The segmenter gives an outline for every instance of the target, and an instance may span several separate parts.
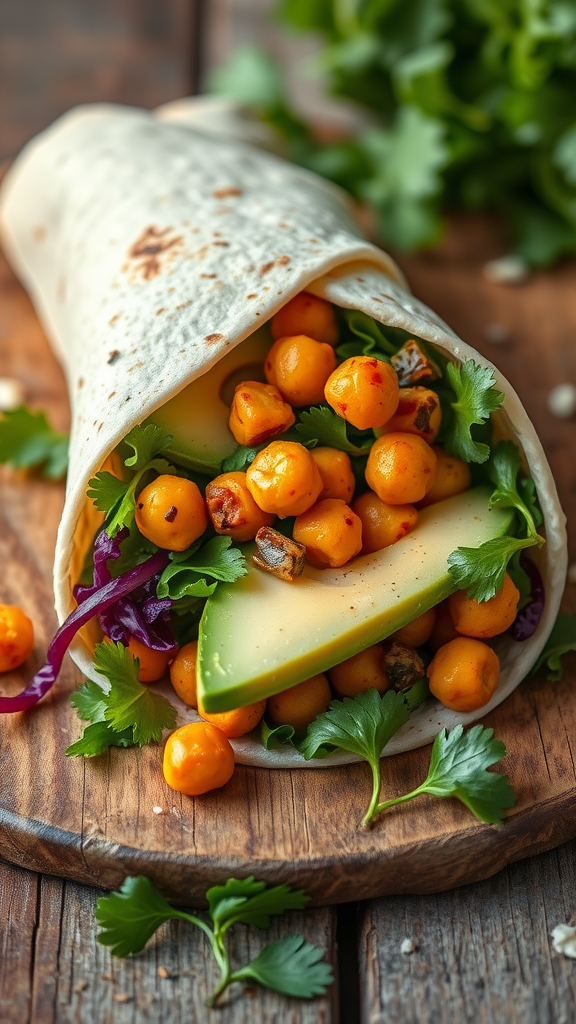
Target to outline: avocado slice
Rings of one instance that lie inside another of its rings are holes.
[[[252,545],[245,545],[249,573],[233,585],[221,583],[206,604],[199,630],[198,687],[206,712],[224,712],[270,696],[327,669],[384,638],[451,594],[456,589],[447,568],[447,557],[458,545],[474,547],[508,532],[514,512],[489,507],[491,488],[478,487],[422,510],[416,529],[397,543],[374,554],[356,558],[341,569],[317,570],[307,565],[302,575],[291,585],[251,565]]]
[[[169,451],[174,461],[192,470],[214,476],[220,473],[222,461],[233,453],[238,445],[228,427],[230,408],[235,386],[243,380],[264,380],[263,365],[272,343],[269,325],[264,325],[220,360],[207,372],[195,380],[147,418],[146,423],[156,424],[173,437]]]

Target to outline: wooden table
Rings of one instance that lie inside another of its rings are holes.
[[[360,904],[295,913],[272,927],[269,939],[296,930],[325,949],[339,979],[326,999],[305,1004],[258,990],[249,997],[234,991],[217,1018],[225,1024],[343,1022],[422,1024],[471,1021],[495,1024],[538,1024],[542,1021],[568,1022],[574,1019],[576,965],[551,950],[550,928],[576,914],[576,842],[536,858],[512,865],[488,881],[436,896],[393,896]],[[112,961],[107,950],[96,944],[92,912],[98,891],[0,863],[0,1021],[4,1024],[89,1024],[196,1021],[208,1019],[203,1000],[215,983],[215,966],[201,934],[182,924],[166,926],[140,957],[130,961]],[[576,309],[573,299],[574,266],[561,268],[552,275],[536,275],[528,285],[516,288],[488,285],[481,277],[482,262],[499,251],[499,240],[486,222],[467,221],[454,225],[440,253],[402,261],[416,293],[431,304],[470,342],[493,358],[519,390],[543,437],[571,521],[576,523],[575,423],[555,420],[546,412],[546,398],[552,385],[576,378],[574,336]],[[43,365],[28,358],[23,343],[8,345],[9,329],[0,312],[0,373],[22,374],[30,393],[36,392]],[[262,934],[238,928],[231,956],[245,961],[262,946]],[[522,347],[523,335],[542,333],[542,359],[526,367]],[[508,341],[497,347],[488,340],[487,325],[496,323],[508,328]],[[66,412],[45,393],[45,403],[58,426],[64,426]],[[403,938],[411,938],[417,948],[410,956],[400,950]],[[566,608],[575,607],[574,586],[567,594]],[[42,550],[41,559],[50,560],[51,552]],[[38,777],[30,785],[46,784]]]

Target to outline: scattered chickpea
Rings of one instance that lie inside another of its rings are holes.
[[[0,672],[8,672],[20,666],[31,654],[34,644],[34,629],[30,619],[19,606],[14,605],[0,604]]]
[[[266,709],[266,699],[227,712],[213,713],[207,713],[203,708],[201,699],[199,699],[198,710],[201,717],[220,729],[228,738],[236,738],[251,732],[259,723]]]
[[[434,652],[460,635],[455,628],[452,619],[450,612],[448,598],[435,607],[436,614],[436,618],[433,630],[427,644]]]
[[[435,483],[437,457],[430,446],[418,435],[400,432],[395,432],[384,435],[376,440],[369,453],[365,475],[369,487],[385,502],[392,505],[398,504],[412,504],[421,500]]]
[[[197,653],[198,645],[197,641],[191,641],[180,649],[174,659],[170,664],[170,680],[177,695],[187,706],[197,707],[196,676]]]
[[[183,551],[206,531],[208,522],[205,504],[199,489],[195,483],[188,479],[166,474],[159,476],[142,490],[137,499],[135,516],[137,528],[146,538],[159,547],[175,551]]]
[[[306,546],[306,560],[318,569],[341,567],[362,550],[362,524],[359,518],[342,499],[323,499],[296,518],[293,530],[293,539]]]
[[[246,484],[254,500],[260,509],[283,518],[287,516],[297,516],[305,511],[315,502],[323,487],[321,475],[309,451],[297,442],[276,441],[271,443],[256,456],[246,473]]]
[[[243,542],[253,539],[260,528],[271,525],[275,517],[259,508],[247,486],[245,472],[235,471],[219,475],[207,485],[205,495],[208,514],[215,530],[219,534],[232,537],[236,542]]]
[[[389,689],[391,685],[384,667],[384,647],[379,643],[369,647],[330,669],[328,673],[332,685],[337,693],[342,696],[353,697],[372,688],[382,693]]]
[[[280,337],[271,348],[265,362],[265,375],[270,384],[275,385],[286,401],[296,407],[317,404],[323,400],[325,384],[336,365],[336,357],[333,348],[328,344],[319,342],[305,335]]]
[[[414,529],[418,519],[418,512],[412,504],[392,505],[385,503],[372,491],[367,491],[354,501],[352,508],[362,522],[362,554],[369,554],[382,549],[397,542]]]
[[[520,594],[508,573],[506,572],[502,586],[490,600],[481,603],[468,597],[465,591],[457,591],[449,597],[450,612],[457,632],[470,637],[489,638],[505,632],[513,623],[516,617]]]
[[[336,317],[333,307],[330,303],[307,292],[301,292],[295,296],[280,310],[274,316],[271,323],[272,337],[276,340],[283,337],[303,334],[320,342],[335,346],[338,341],[338,329]]]
[[[163,766],[164,777],[168,785],[177,791],[186,795],[201,795],[213,789],[222,787],[230,780],[234,771],[234,754],[229,740],[220,729],[207,722],[200,722],[186,725],[178,729],[169,736],[164,749]]]
[[[419,504],[423,508],[456,495],[465,491],[470,487],[471,479],[471,473],[468,464],[456,457],[447,454],[441,446],[433,445],[432,449],[437,459],[437,468],[435,482]]]
[[[247,446],[260,444],[272,437],[287,430],[296,420],[291,407],[285,400],[276,386],[255,381],[247,381],[239,384],[235,389],[229,417],[229,427],[235,439],[239,444]]]
[[[422,386],[401,388],[398,406],[394,414],[380,429],[382,433],[397,432],[404,432],[417,434],[430,444],[434,441],[440,429],[442,417],[439,399],[435,392]]]
[[[427,643],[433,632],[436,621],[436,609],[432,608],[421,614],[392,634],[390,638],[415,649]]]
[[[319,470],[323,483],[323,489],[319,496],[320,501],[326,498],[339,498],[349,503],[355,488],[355,480],[349,456],[345,453],[334,448],[321,446],[311,449],[311,454]]]
[[[298,732],[302,732],[314,721],[317,716],[327,710],[331,700],[331,690],[325,674],[321,673],[306,680],[269,698],[267,704],[267,715],[274,724],[279,725],[286,724],[290,725]]]
[[[398,405],[400,395],[397,375],[390,364],[369,356],[359,356],[347,359],[336,368],[327,380],[324,392],[326,401],[337,414],[359,429],[365,429],[382,427],[393,415]]]
[[[441,647],[428,667],[427,672],[431,693],[446,706],[456,711],[465,712],[474,711],[486,705],[490,700],[498,686],[500,669],[498,656],[488,645],[478,640],[460,636]]]

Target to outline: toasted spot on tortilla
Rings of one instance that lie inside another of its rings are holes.
[[[120,319],[121,314],[116,314],[108,321],[109,325],[110,326],[114,326],[116,322]]]
[[[230,243],[226,241],[215,241],[212,243],[214,246],[227,247],[228,247]]]
[[[33,228],[32,235],[34,241],[39,242],[44,241],[47,235],[47,229],[43,225],[39,225]]]
[[[157,316],[165,312],[165,307],[160,307],[156,312],[156,314]]]
[[[213,279],[217,277],[217,274],[213,273],[209,274],[205,273],[201,273],[199,276],[202,278],[209,279]]]
[[[279,257],[274,260],[264,264],[260,267],[259,274],[262,275],[266,274],[276,266],[285,266],[291,262],[291,256],[284,255]]]
[[[78,389],[82,389],[84,385],[84,378],[82,377],[81,376],[78,380],[77,385]]]
[[[215,190],[213,193],[213,196],[218,199],[222,199],[228,197],[239,196],[242,194],[242,190],[236,187],[226,187]]]
[[[110,400],[116,395],[116,391],[114,391],[110,393],[108,397],[108,400]]]
[[[257,297],[257,293],[251,293],[246,296],[247,301],[253,299]]]
[[[119,350],[115,349],[109,353],[109,358],[108,356],[107,363],[112,366],[117,360],[121,354]]]
[[[141,235],[128,251],[129,258],[138,262],[137,273],[141,274],[144,280],[151,280],[160,274],[162,269],[161,258],[166,252],[183,243],[182,235],[169,237],[173,229],[169,227],[162,229],[150,225],[143,231]]]
[[[211,344],[222,339],[224,336],[218,333],[210,334],[204,338],[205,341]]]
[[[374,301],[379,303],[383,302],[381,301],[383,300],[375,296],[373,296],[371,297],[372,301]]]

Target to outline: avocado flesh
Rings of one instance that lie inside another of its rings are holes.
[[[384,638],[448,596],[456,589],[447,568],[447,557],[458,546],[476,547],[488,540],[505,534],[512,523],[513,512],[489,507],[491,488],[479,487],[422,510],[415,530],[397,543],[371,555],[358,557],[340,569],[317,570],[307,565],[303,574],[290,584],[254,567],[251,562],[252,545],[246,545],[248,575],[232,585],[221,583],[206,604],[199,630],[198,685],[204,708],[209,713],[227,711],[270,696],[333,666]]]
[[[207,372],[195,380],[144,421],[155,424],[174,437],[167,452],[178,463],[198,472],[214,476],[220,473],[222,461],[231,455],[238,445],[228,427],[230,408],[222,400],[220,392],[227,379],[245,366],[247,370],[247,379],[254,379],[255,365],[262,367],[272,343],[269,327],[265,325],[221,359]],[[259,379],[264,379],[263,372]]]

